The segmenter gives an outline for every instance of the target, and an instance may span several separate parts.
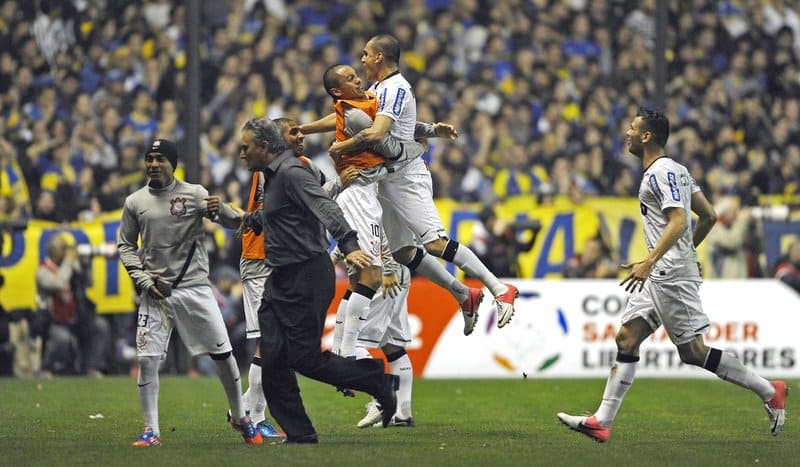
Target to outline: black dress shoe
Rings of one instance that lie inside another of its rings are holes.
[[[283,440],[280,444],[318,444],[318,439],[317,434],[312,434],[296,437],[288,437]]]
[[[396,410],[397,406],[396,392],[399,387],[399,377],[395,375],[385,374],[383,383],[378,394],[374,394],[376,400],[382,411],[382,424],[384,428],[388,426]]]

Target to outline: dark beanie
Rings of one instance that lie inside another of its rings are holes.
[[[168,140],[161,139],[154,140],[149,149],[144,155],[155,153],[158,153],[164,156],[171,164],[174,170],[177,166],[178,156],[176,147],[174,143]]]

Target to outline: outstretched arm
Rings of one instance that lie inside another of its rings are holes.
[[[305,134],[321,133],[326,132],[334,131],[336,127],[336,113],[331,113],[313,122],[303,124],[299,126],[301,132]]]
[[[414,135],[415,139],[424,138],[431,138],[435,137],[446,138],[452,140],[456,139],[458,136],[458,130],[452,125],[440,122],[432,123],[416,122]]]

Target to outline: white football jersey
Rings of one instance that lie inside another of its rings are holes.
[[[398,71],[383,80],[375,83],[368,89],[376,94],[378,101],[377,115],[384,115],[390,117],[394,122],[390,129],[389,134],[399,141],[413,141],[414,137],[417,114],[416,107],[416,101],[410,84]]]
[[[693,234],[691,214],[691,198],[693,193],[701,190],[689,173],[685,166],[667,157],[662,157],[653,162],[644,172],[639,191],[639,199],[646,244],[649,251],[653,250],[658,241],[662,236],[668,223],[668,218],[664,212],[666,208],[676,207],[684,209],[688,227],[673,247],[669,249],[655,265],[651,274],[651,280],[658,281],[681,279],[700,279],[697,263],[697,254],[693,244]]]

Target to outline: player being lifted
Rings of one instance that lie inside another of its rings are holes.
[[[416,157],[424,152],[422,145],[413,140],[410,144],[402,144],[389,135],[376,145],[362,146],[347,154],[340,154],[334,157],[337,172],[357,166],[361,175],[357,181],[336,198],[347,219],[359,233],[359,239],[365,251],[369,251],[376,257],[372,265],[361,270],[352,271],[350,287],[338,306],[333,351],[345,356],[354,356],[356,340],[365,322],[372,298],[382,282],[381,236],[383,232],[383,210],[378,197],[378,183],[388,175],[382,154],[399,154],[402,159]],[[326,90],[334,100],[334,113],[330,116],[338,141],[343,141],[371,125],[377,113],[378,104],[374,94],[364,92],[359,78],[350,65],[333,65],[326,70],[323,79]],[[442,124],[433,125],[417,124],[421,135],[435,136],[438,128],[439,134],[451,136],[455,130],[450,126]]]
[[[388,35],[378,35],[369,40],[365,47],[362,58],[368,79],[375,80],[367,95],[376,98],[377,109],[371,126],[355,133],[352,138],[337,141],[329,149],[333,157],[382,144],[384,148],[376,151],[383,155],[388,174],[378,182],[378,199],[383,211],[382,220],[394,259],[450,291],[460,304],[465,323],[464,334],[468,335],[473,331],[477,318],[477,311],[482,298],[482,290],[468,288],[456,280],[433,256],[439,257],[455,264],[472,276],[480,279],[494,295],[498,314],[498,327],[503,327],[511,320],[518,291],[514,286],[500,282],[466,246],[448,238],[433,201],[430,173],[421,157],[423,151],[407,151],[408,147],[416,144],[414,137],[442,136],[456,138],[458,132],[451,126],[438,123],[434,125],[419,125],[416,121],[416,102],[410,85],[399,72],[400,47],[397,39]],[[301,127],[305,133],[335,130],[336,113]],[[352,77],[345,77],[345,83],[360,91],[360,79],[352,71]],[[386,153],[393,143],[397,145],[398,150]],[[425,248],[416,247],[418,238]]]

